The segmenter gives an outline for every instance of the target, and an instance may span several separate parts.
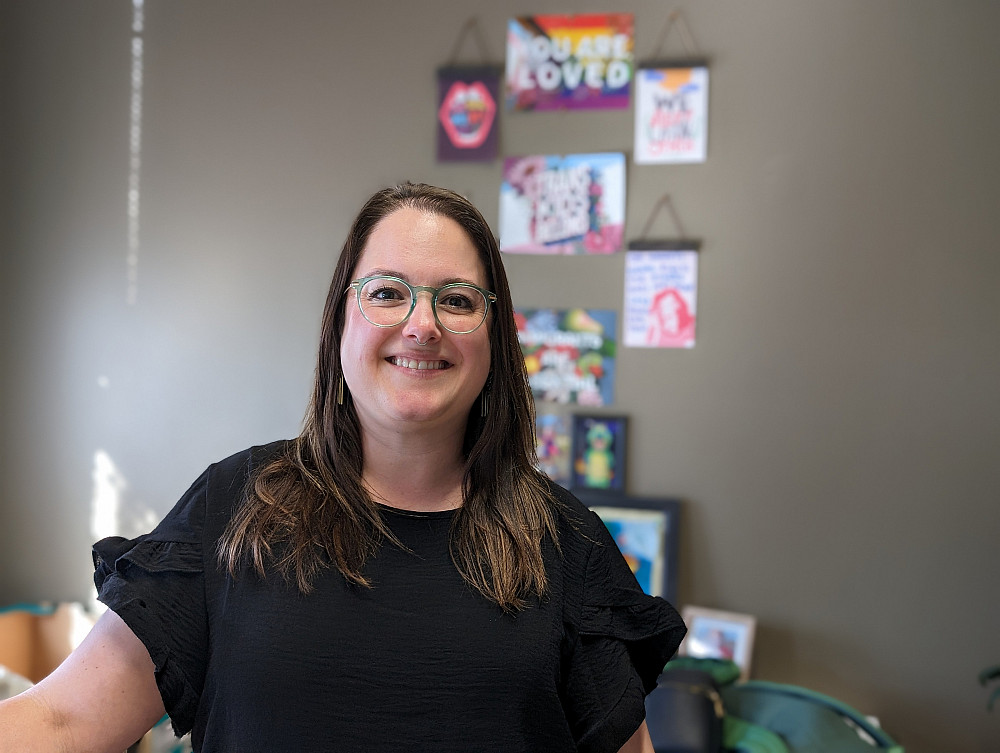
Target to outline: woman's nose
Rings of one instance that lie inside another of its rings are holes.
[[[418,343],[425,344],[432,339],[440,338],[440,332],[433,308],[433,297],[428,291],[420,291],[416,297],[414,308],[405,325],[404,335],[415,337]]]

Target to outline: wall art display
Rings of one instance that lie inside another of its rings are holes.
[[[625,155],[621,153],[599,153],[561,156],[541,155],[505,158],[498,222],[501,250],[513,253],[558,254],[613,253],[622,247],[625,213]]]
[[[632,243],[626,255],[623,330],[623,343],[629,347],[691,348],[696,344],[696,321],[698,253],[694,244],[663,242],[650,244],[659,247],[674,245],[687,247],[668,250],[631,250],[640,244]]]
[[[500,72],[495,66],[451,67],[438,69],[438,83],[437,160],[443,162],[461,161],[488,162],[496,158],[498,151],[497,102],[499,94]]]
[[[680,501],[673,499],[650,499],[575,489],[574,494],[600,517],[608,529],[644,591],[650,595],[662,597],[676,605],[680,512]]]
[[[615,369],[617,312],[610,310],[588,310],[580,308],[566,310],[544,309],[519,309],[515,311],[515,321],[533,395],[537,401],[592,406],[606,406],[613,402]]]
[[[716,658],[733,660],[740,668],[740,681],[749,680],[756,623],[756,618],[750,615],[723,611],[687,605],[682,611],[682,617],[689,630],[679,648],[678,655],[699,658]]]
[[[550,15],[523,16],[508,21],[506,68],[506,97],[508,110],[599,109],[628,107],[634,66],[633,49],[633,15],[629,13]]]
[[[663,67],[642,67],[636,73],[634,160],[638,164],[697,163],[706,161],[708,129],[708,67],[703,65],[668,66]]]
[[[538,468],[556,483],[568,487],[571,482],[571,450],[570,417],[560,414],[540,411],[536,414],[536,452],[538,459]]]
[[[626,435],[627,421],[626,416],[573,415],[571,487],[575,489],[581,488],[623,492],[625,488]]]

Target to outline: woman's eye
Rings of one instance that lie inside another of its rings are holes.
[[[474,307],[470,298],[460,294],[453,293],[448,295],[444,299],[439,300],[439,304],[455,310],[470,310]]]
[[[402,293],[396,288],[387,286],[367,291],[367,299],[374,302],[387,302],[404,300]]]

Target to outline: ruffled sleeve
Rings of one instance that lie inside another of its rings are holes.
[[[208,630],[204,582],[203,530],[209,471],[206,471],[191,487],[173,509],[151,533],[129,540],[119,537],[105,538],[94,545],[95,582],[99,600],[117,613],[146,647],[154,664],[157,684],[167,712],[178,735],[191,730],[203,684],[208,652]]]
[[[567,612],[568,655],[564,659],[568,719],[579,749],[582,753],[616,753],[645,719],[644,698],[653,688],[666,662],[674,655],[686,631],[678,612],[664,599],[645,595],[606,527],[594,513],[585,509],[578,539],[586,549],[584,566],[579,569],[580,582],[575,584],[573,574],[567,573],[567,600],[571,605]],[[581,596],[578,611],[572,603],[574,591]]]

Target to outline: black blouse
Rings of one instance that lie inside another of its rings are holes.
[[[282,449],[282,442],[241,452],[207,469],[153,532],[129,541],[115,536],[94,545],[95,579],[101,601],[117,612],[150,651],[163,701],[178,735],[191,730],[194,749],[203,753],[286,751],[381,753],[391,751],[514,753],[524,751],[612,753],[625,743],[644,718],[644,697],[683,637],[684,625],[672,605],[643,593],[600,519],[559,486],[551,487],[561,502],[560,553],[547,543],[545,552],[550,594],[512,615],[467,586],[450,559],[448,540],[452,511],[420,514],[383,507],[385,521],[410,552],[388,543],[365,565],[372,589],[349,585],[334,567],[323,572],[307,597],[275,574],[262,579],[247,569],[234,579],[216,563],[216,544],[242,494],[250,471]]]

